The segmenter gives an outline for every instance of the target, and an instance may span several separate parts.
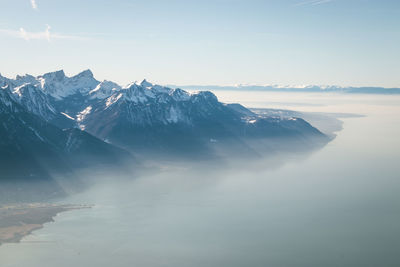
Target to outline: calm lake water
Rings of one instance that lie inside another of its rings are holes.
[[[68,212],[58,215],[55,223],[46,224],[44,228],[27,237],[19,244],[7,244],[0,247],[0,267],[55,266],[59,267],[82,266],[142,266],[183,266],[187,267],[258,266],[284,267],[337,266],[400,266],[400,96],[321,94],[303,93],[241,92],[217,91],[217,95],[223,102],[239,102],[248,107],[269,108],[283,108],[302,111],[335,112],[362,114],[366,117],[344,118],[344,129],[337,133],[337,138],[322,149],[302,159],[288,160],[282,166],[236,170],[225,170],[205,175],[182,168],[164,171],[160,174],[135,179],[129,182],[100,183],[87,192],[64,199],[64,203],[94,204],[93,209]]]

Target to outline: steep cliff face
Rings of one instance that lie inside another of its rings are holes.
[[[108,144],[87,133],[83,132],[78,129],[62,130],[33,113],[38,110],[29,110],[21,104],[32,103],[28,101],[17,102],[9,87],[0,89],[0,179],[16,178],[27,179],[48,179],[52,173],[63,173],[71,171],[86,164],[101,163],[115,163],[125,157],[129,157],[128,153],[123,151]],[[32,89],[28,87],[24,89]]]

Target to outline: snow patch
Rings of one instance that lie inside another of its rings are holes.
[[[110,107],[112,105],[118,101],[122,96],[122,93],[121,93],[117,95],[113,95],[107,99],[106,104],[106,108]]]
[[[90,114],[92,109],[92,106],[88,106],[88,107],[83,110],[84,111],[79,112],[77,116],[77,120],[78,122],[82,122],[86,117],[86,116]]]
[[[60,112],[60,113],[69,119],[74,120],[76,120],[74,118],[63,112]]]
[[[119,85],[113,82],[105,80],[98,85],[92,90],[89,93],[91,99],[104,99],[111,96],[114,92],[119,91],[122,89]]]

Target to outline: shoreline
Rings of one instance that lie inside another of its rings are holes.
[[[19,204],[3,206],[0,206],[0,246],[7,243],[18,243],[25,237],[30,235],[35,231],[43,228],[45,223],[54,222],[54,217],[61,213],[74,210],[92,208],[90,205],[72,205],[64,204],[60,205],[47,203],[27,203],[23,204]]]

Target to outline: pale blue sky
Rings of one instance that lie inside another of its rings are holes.
[[[66,73],[71,75],[88,68],[92,69],[97,78],[117,81],[122,84],[145,78],[163,84],[215,84],[222,85],[243,83],[248,84],[275,84],[292,85],[309,84],[400,87],[400,0],[230,0],[198,1],[162,0],[133,1],[121,0],[0,0],[0,73],[6,76],[28,73],[36,75],[63,68]]]

